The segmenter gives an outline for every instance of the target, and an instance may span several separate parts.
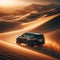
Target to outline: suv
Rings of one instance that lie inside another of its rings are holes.
[[[33,47],[34,45],[41,46],[45,43],[45,40],[43,35],[38,33],[25,33],[22,35],[17,37],[16,39],[16,43],[20,44],[23,43],[27,44],[29,46]]]

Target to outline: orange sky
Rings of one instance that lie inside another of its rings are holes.
[[[25,4],[25,6],[30,4],[26,2],[21,0],[0,0],[0,6],[4,7],[8,7],[17,6],[24,6]]]

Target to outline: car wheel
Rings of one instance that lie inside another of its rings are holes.
[[[33,47],[35,45],[28,44],[28,46]]]
[[[43,45],[38,45],[36,46],[41,47]]]
[[[33,47],[34,46],[33,42],[28,42],[28,46]]]
[[[17,43],[20,44],[21,44],[20,40],[17,40]]]

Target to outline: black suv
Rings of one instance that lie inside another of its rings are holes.
[[[22,35],[17,37],[16,39],[16,43],[20,44],[23,43],[27,44],[29,46],[33,47],[34,45],[41,46],[45,43],[45,40],[43,35],[38,33],[33,33],[29,32],[31,33],[25,33]]]

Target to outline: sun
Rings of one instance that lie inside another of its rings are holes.
[[[12,6],[16,4],[16,1],[14,0],[0,0],[0,5],[6,7]]]

